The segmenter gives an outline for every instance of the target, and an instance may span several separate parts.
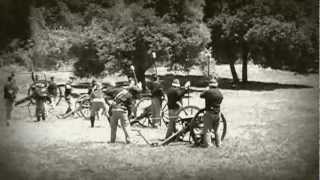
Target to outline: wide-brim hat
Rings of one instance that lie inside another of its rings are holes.
[[[172,86],[175,87],[180,87],[181,85],[180,86],[180,81],[178,79],[174,79],[172,83]]]

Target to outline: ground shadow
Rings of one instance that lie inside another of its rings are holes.
[[[218,80],[219,84],[219,88],[224,89],[240,90],[261,91],[270,91],[278,89],[296,89],[313,88],[313,87],[308,85],[294,84],[285,84],[273,82],[269,82],[251,81],[244,83],[240,83],[236,85],[234,85],[233,80],[230,78],[219,78]],[[170,74],[164,76],[160,76],[160,80],[166,89],[167,89],[171,86],[171,82],[172,82],[174,78],[176,78],[180,80],[181,85],[188,81],[191,81],[191,86],[200,89],[195,89],[192,91],[203,91],[206,86],[208,85],[209,79],[203,76],[188,76],[190,77],[182,76],[174,76]]]
[[[234,85],[232,78],[219,78],[218,80],[220,89],[244,90],[257,91],[269,91],[279,89],[294,89],[313,88],[312,86],[297,84],[285,84],[274,82],[249,81],[245,83],[241,83]],[[162,84],[165,90],[168,90],[171,86],[173,79],[179,79],[180,83],[182,86],[188,81],[190,81],[192,87],[199,88],[198,90],[194,89],[193,91],[203,91],[208,84],[209,80],[206,76],[192,75],[187,76],[181,75],[168,74],[164,75],[159,76],[161,84]],[[73,86],[75,88],[86,89],[90,87],[90,82],[80,83]],[[128,82],[124,81],[119,83],[118,81],[117,86],[127,86]],[[146,75],[147,81],[147,87],[151,86],[150,85],[150,75]],[[108,83],[103,83],[105,88],[111,85]],[[74,98],[79,96],[82,94],[73,94]],[[86,93],[81,93],[84,94]]]
[[[270,82],[269,82],[249,81],[245,83],[240,83],[236,85],[233,84],[233,80],[229,78],[221,78],[217,81],[219,82],[219,87],[222,89],[227,89],[242,90],[261,91],[269,91],[279,89],[296,89],[313,88],[312,86],[297,84],[286,84]]]

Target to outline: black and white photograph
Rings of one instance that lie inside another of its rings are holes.
[[[319,0],[0,0],[0,180],[194,180],[319,180],[319,110]]]

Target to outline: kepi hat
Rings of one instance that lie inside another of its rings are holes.
[[[180,83],[179,79],[174,79],[172,83],[172,86],[175,87],[180,87]]]
[[[210,80],[209,85],[209,87],[218,87],[218,83],[215,79],[211,79],[213,80]]]

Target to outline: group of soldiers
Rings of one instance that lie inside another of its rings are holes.
[[[160,116],[161,103],[166,97],[169,113],[169,122],[165,138],[169,138],[172,134],[176,132],[177,111],[183,107],[182,100],[184,96],[190,89],[190,81],[187,81],[184,86],[180,86],[180,81],[177,79],[173,79],[171,85],[166,94],[163,90],[158,77],[154,75],[153,77],[153,82],[150,87],[151,91],[152,101],[152,126],[157,128],[157,125],[160,121],[161,117]],[[213,131],[215,138],[215,144],[218,148],[221,143],[220,135],[218,131],[220,116],[220,106],[224,97],[218,87],[218,83],[216,79],[212,79],[209,83],[206,91],[200,94],[200,98],[205,99],[205,108],[206,112],[203,118],[204,120],[204,126],[202,134],[202,144],[199,145],[203,147],[208,147],[212,146],[211,137]]]
[[[91,104],[90,105],[90,119],[91,127],[94,127],[97,114],[102,110],[103,114],[109,119],[111,130],[110,143],[115,143],[117,131],[118,123],[119,120],[125,136],[125,141],[127,144],[131,143],[129,127],[129,118],[134,116],[134,109],[135,103],[141,96],[142,88],[135,83],[131,79],[129,87],[118,87],[113,84],[110,88],[103,89],[103,84],[94,80],[88,92]],[[152,80],[149,87],[151,92],[151,111],[152,127],[157,128],[159,125],[161,118],[161,109],[163,100],[166,99],[169,111],[169,122],[165,138],[169,137],[176,132],[177,111],[182,107],[182,97],[188,92],[190,85],[189,81],[183,86],[180,85],[180,81],[178,79],[174,79],[169,90],[165,92],[159,80],[159,76],[153,75]],[[223,97],[218,87],[218,82],[213,78],[209,83],[207,90],[201,93],[200,97],[205,99],[205,106],[206,112],[204,116],[204,126],[202,134],[203,143],[200,145],[203,147],[208,147],[212,146],[211,138],[212,132],[215,134],[215,144],[218,148],[220,145],[220,135],[217,130],[219,125],[220,111],[220,105],[223,99]],[[38,82],[37,76],[32,75],[34,89],[34,93],[33,97],[36,101],[36,109],[37,123],[41,118],[45,121],[46,113],[45,101],[48,101],[52,106],[54,108],[57,87],[53,76],[47,86],[47,91],[41,94],[42,86],[36,82]],[[11,74],[7,83],[4,87],[4,97],[6,101],[7,113],[7,125],[9,125],[9,121],[11,118],[11,113],[18,89]],[[65,99],[68,105],[65,114],[69,113],[73,111],[73,106],[72,87],[73,79],[71,78],[65,85]],[[113,100],[109,106],[105,105],[107,104],[106,97]]]

